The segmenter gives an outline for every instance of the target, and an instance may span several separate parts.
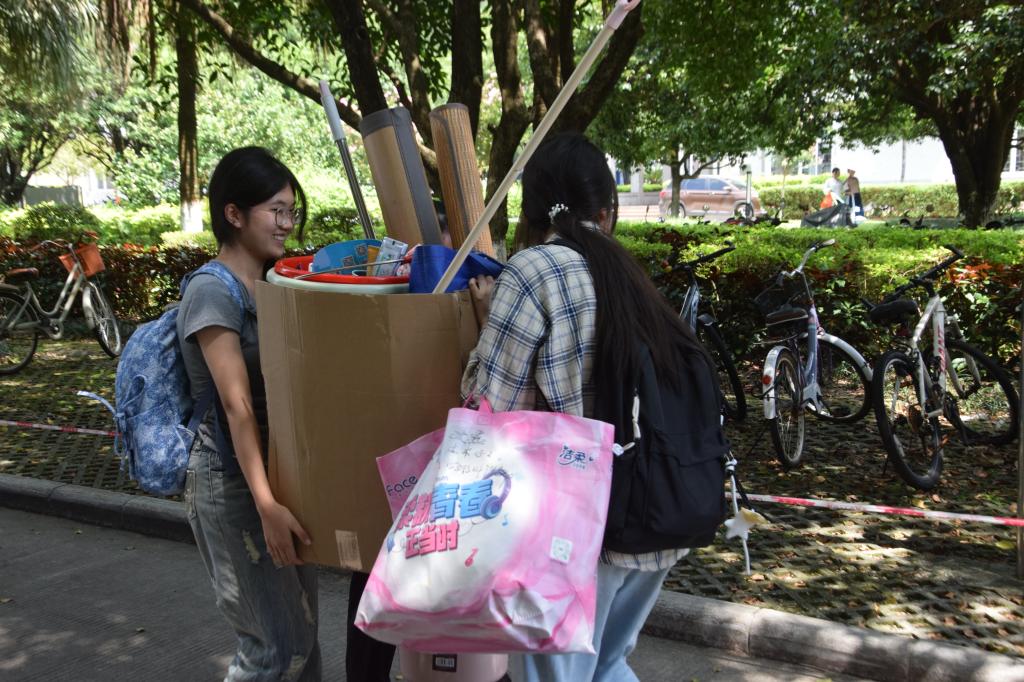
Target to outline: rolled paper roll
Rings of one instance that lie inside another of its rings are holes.
[[[411,246],[420,243],[441,244],[441,233],[425,172],[414,135],[410,113],[403,106],[371,113],[364,117],[359,126],[388,235]]]
[[[453,248],[459,248],[484,210],[483,187],[477,162],[468,108],[464,104],[454,103],[435,108],[429,115],[436,151],[443,198]],[[473,247],[493,257],[495,253],[489,230],[484,230]]]

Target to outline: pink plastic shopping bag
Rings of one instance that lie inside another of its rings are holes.
[[[440,429],[420,437],[411,443],[377,459],[377,465],[386,494],[393,519],[397,517],[416,484],[443,440],[445,429]]]
[[[596,568],[606,520],[612,468],[613,427],[604,423],[557,413],[527,412],[491,413],[485,403],[480,411],[458,408],[450,411],[442,443],[416,482],[379,554],[357,612],[356,625],[377,639],[419,651],[592,653],[596,592]]]

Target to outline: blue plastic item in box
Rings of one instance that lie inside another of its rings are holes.
[[[347,266],[364,265],[368,263],[368,246],[380,247],[382,241],[364,239],[333,243],[323,247],[315,254],[310,267],[312,272],[319,272]],[[353,274],[353,271],[344,274]]]
[[[414,251],[410,268],[410,276],[409,289],[410,293],[431,293],[454,258],[456,250],[440,245],[420,244]],[[471,252],[447,289],[446,294],[468,288],[469,279],[478,276],[488,276],[497,277],[503,269],[503,264],[491,257],[478,252]]]

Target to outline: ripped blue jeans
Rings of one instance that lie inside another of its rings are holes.
[[[317,637],[318,613],[316,566],[311,565],[276,568],[267,550],[260,519],[246,481],[240,473],[224,472],[218,454],[196,440],[190,456],[185,487],[185,500],[189,519],[202,559],[211,578],[218,607],[234,630],[238,641],[238,648],[224,682],[317,681],[321,679],[321,656]]]

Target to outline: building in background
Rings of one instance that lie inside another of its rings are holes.
[[[954,183],[954,175],[943,145],[938,138],[929,137],[918,140],[893,142],[870,148],[857,143],[846,144],[838,137],[830,144],[819,144],[801,159],[789,161],[788,175],[809,175],[828,174],[833,167],[839,167],[844,175],[847,169],[854,169],[863,182],[869,184],[909,183],[913,184]],[[758,151],[747,157],[746,162],[751,168],[754,178],[782,174],[782,158],[770,152]],[[1024,180],[1024,149],[1020,148],[1019,141],[1024,139],[1024,128],[1018,130],[1015,139],[1019,146],[1012,146],[1002,176],[1003,180]],[[738,165],[723,165],[710,174],[741,178],[743,174]]]
[[[88,169],[71,176],[63,176],[45,171],[36,173],[31,178],[23,198],[23,204],[27,206],[48,201],[67,204],[90,206],[116,201],[117,195],[115,185],[105,172]]]

